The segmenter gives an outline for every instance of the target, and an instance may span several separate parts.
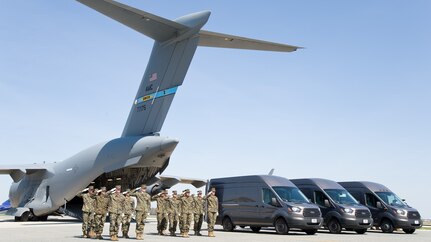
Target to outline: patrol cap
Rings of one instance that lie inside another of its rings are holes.
[[[161,192],[164,194],[168,194],[168,190],[166,189]]]
[[[198,190],[197,192],[198,194],[202,194],[202,190]]]
[[[107,188],[106,190],[106,187],[101,187],[101,191],[106,192]]]
[[[116,185],[115,188],[117,189],[121,189],[121,185]]]
[[[211,191],[215,192],[216,190],[214,186],[213,188],[212,186]]]
[[[89,185],[91,186],[88,186],[89,191],[90,190],[94,190],[94,186],[93,185]]]
[[[173,189],[172,194],[176,194],[175,195],[178,193],[176,192],[178,191],[174,190]]]
[[[190,189],[186,189],[182,192],[186,193],[190,193]]]
[[[141,189],[146,189],[148,187],[144,184],[141,184]]]

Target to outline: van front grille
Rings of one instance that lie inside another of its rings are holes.
[[[411,212],[411,211],[407,213],[408,220],[409,219],[420,219],[420,214],[417,212]]]
[[[358,218],[367,218],[371,217],[371,215],[369,211],[367,210],[362,209],[360,210],[356,210],[355,215]]]
[[[320,215],[320,210],[315,208],[304,208],[303,215],[305,217],[320,217],[321,213]]]

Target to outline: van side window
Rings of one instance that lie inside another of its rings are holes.
[[[372,194],[367,193],[366,195],[365,193],[365,199],[366,205],[373,207],[377,207],[377,198]]]
[[[324,193],[319,191],[315,191],[315,203],[321,206],[325,206],[325,202],[324,202],[327,198]]]
[[[271,204],[272,202],[272,198],[276,198],[274,193],[269,189],[267,188],[263,188],[262,191],[263,198],[263,202],[266,204],[273,205]]]

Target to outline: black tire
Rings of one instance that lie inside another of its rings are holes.
[[[407,234],[413,234],[415,231],[415,229],[403,229],[403,231]]]
[[[48,217],[47,214],[46,216],[41,216],[36,218],[40,221],[47,221]]]
[[[261,229],[261,227],[254,226],[250,226],[251,230],[256,233],[258,233]]]
[[[30,216],[30,212],[27,211],[25,212],[19,217],[21,219],[18,221],[25,222],[29,221]]]
[[[358,234],[365,234],[367,231],[367,229],[357,229],[354,231]]]
[[[224,230],[228,232],[232,232],[235,228],[235,227],[230,218],[229,217],[225,217],[223,220],[222,225]]]
[[[308,235],[312,235],[316,234],[317,230],[318,229],[308,229],[303,231]]]
[[[335,234],[340,234],[342,229],[341,225],[340,224],[337,219],[332,219],[328,222],[327,226],[330,232],[330,233]]]
[[[393,225],[391,221],[387,219],[384,219],[381,224],[380,227],[383,233],[391,233],[395,230],[394,229]]]
[[[289,227],[286,221],[284,220],[286,219],[281,218],[277,218],[277,220],[275,222],[275,228],[277,233],[280,234],[288,234],[289,232]]]

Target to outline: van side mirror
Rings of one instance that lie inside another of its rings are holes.
[[[276,198],[272,198],[271,201],[271,205],[274,206],[279,207],[280,205],[277,200]]]
[[[325,199],[324,202],[325,207],[331,207],[330,203],[328,199]]]
[[[384,208],[383,207],[381,202],[379,201],[376,202],[376,207],[380,209]]]

